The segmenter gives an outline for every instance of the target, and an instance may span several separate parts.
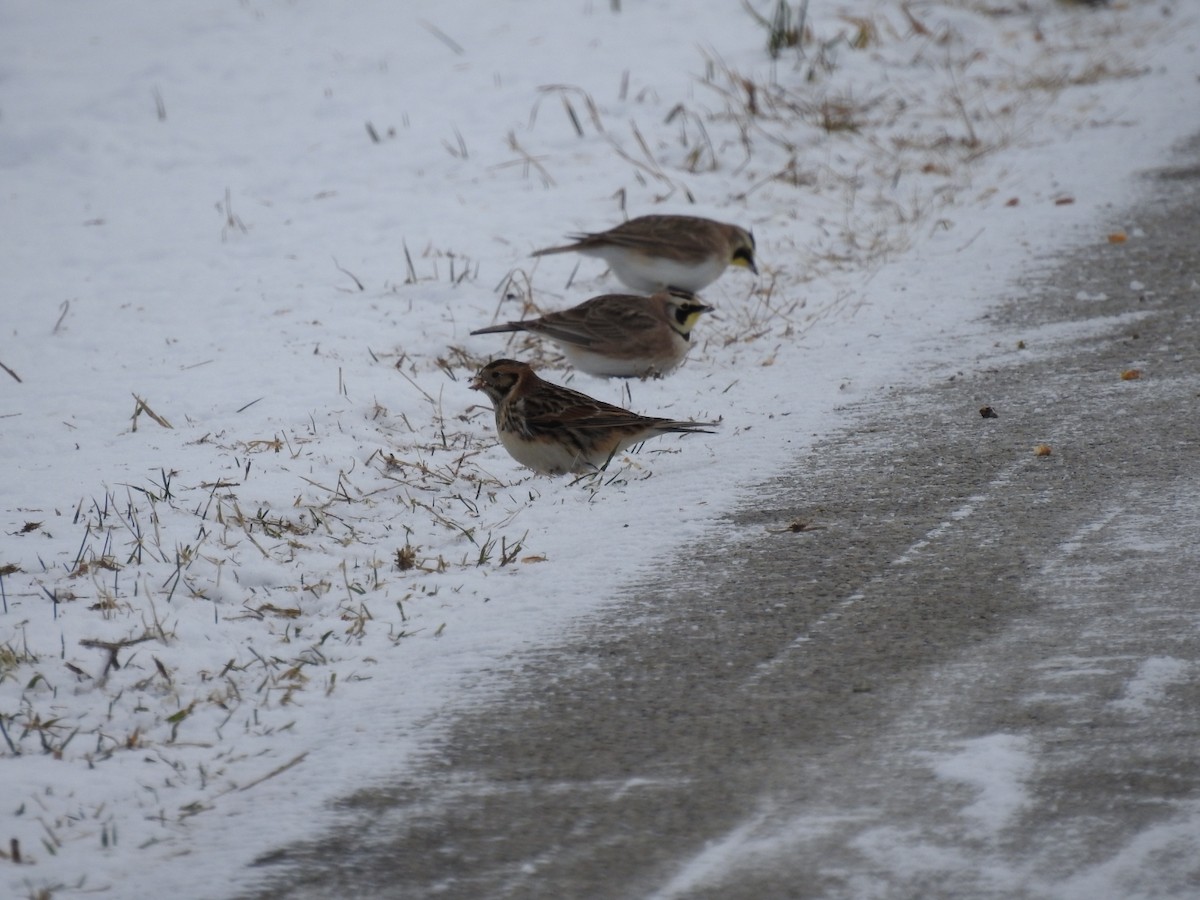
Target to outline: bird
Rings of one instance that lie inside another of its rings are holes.
[[[567,252],[577,252],[602,258],[611,268],[620,281],[634,290],[650,293],[669,287],[698,292],[719,278],[727,266],[740,266],[758,274],[755,262],[755,241],[752,233],[738,226],[698,217],[679,215],[647,215],[634,218],[606,231],[568,235],[573,243],[534,251],[534,257]]]
[[[674,420],[641,415],[541,379],[529,364],[502,357],[492,361],[480,369],[470,388],[483,391],[493,402],[498,438],[509,454],[520,464],[542,474],[590,473],[604,468],[616,454],[649,438],[669,433],[713,433],[711,427],[718,423]]]
[[[537,318],[510,322],[471,331],[472,335],[526,331],[553,341],[576,369],[597,377],[661,377],[678,367],[690,348],[691,331],[702,314],[713,309],[697,300],[694,294],[676,288],[646,296],[627,294],[605,294],[591,298],[573,307]]]

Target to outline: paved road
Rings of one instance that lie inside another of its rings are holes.
[[[1136,218],[1146,237],[1076,255],[1040,281],[1035,302],[1027,297],[993,315],[1000,341],[1049,338],[1048,324],[1119,317],[1019,366],[983,366],[920,393],[887,396],[858,410],[857,426],[832,437],[730,520],[731,545],[701,548],[677,580],[639,586],[629,601],[573,643],[529,661],[504,707],[468,714],[440,756],[406,784],[347,801],[369,824],[280,852],[260,866],[270,886],[253,897],[554,898],[1067,898],[1200,897],[1200,363],[1200,166],[1163,171],[1146,182],[1153,199]],[[822,531],[768,534],[794,518],[821,523]],[[1144,377],[1124,382],[1119,373],[1136,365]],[[1032,454],[1040,441],[1054,448],[1047,458]],[[979,416],[986,403],[1000,418]]]

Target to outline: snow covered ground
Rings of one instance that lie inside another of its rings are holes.
[[[944,377],[992,341],[980,318],[1013,275],[1070,242],[1139,239],[1119,217],[1137,171],[1165,160],[1170,144],[1196,130],[1199,20],[1183,0],[1128,0],[1097,10],[1045,0],[869,0],[817,5],[772,61],[767,28],[741,5],[540,0],[331,4],[254,0],[171,4],[64,1],[0,6],[0,265],[5,274],[0,369],[0,807],[3,890],[17,896],[217,897],[238,883],[254,856],[331,821],[325,802],[352,787],[401,774],[495,665],[602,607],[631,575],[689,547],[754,482],[840,423],[840,408],[887,385]],[[530,250],[649,211],[692,212],[754,228],[762,277],[731,271],[703,295],[719,312],[701,322],[689,362],[667,380],[626,384],[573,375],[542,345],[469,331],[537,308],[553,310],[616,287],[595,259],[529,258]],[[719,434],[657,440],[593,480],[548,479],[523,472],[495,443],[490,408],[467,384],[478,364],[500,354],[542,362],[546,376],[645,413],[723,420]]]

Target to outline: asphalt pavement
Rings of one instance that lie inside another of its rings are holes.
[[[998,357],[925,388],[898,390],[857,406],[851,427],[824,440],[727,520],[728,540],[704,547],[659,580],[633,586],[625,600],[564,643],[523,661],[501,703],[463,714],[443,746],[405,782],[345,799],[343,808],[361,823],[265,857],[256,869],[264,887],[245,897],[550,898],[1200,898],[1200,196],[1200,141],[1173,167],[1145,175],[1145,201],[1127,216],[1140,229],[1131,240],[1079,250],[1036,275],[990,316]],[[1027,341],[1028,359],[1012,360],[1016,340]]]

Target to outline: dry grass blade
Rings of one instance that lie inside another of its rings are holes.
[[[416,284],[418,279],[410,252],[407,246],[406,241],[402,240],[402,246],[406,263],[406,273],[405,284]]]
[[[308,750],[299,754],[287,762],[264,775],[238,788],[238,791],[247,791],[268,780],[279,775],[302,762],[307,756]]]
[[[523,166],[524,174],[527,178],[531,167],[537,171],[544,187],[553,187],[556,183],[539,159],[528,153],[519,143],[514,132],[510,131],[507,137],[508,146],[519,155],[520,159],[492,166],[492,170],[519,165]]]
[[[748,0],[742,0],[743,8],[764,28],[768,31],[767,50],[771,59],[778,59],[784,49],[799,47],[807,40],[812,38],[807,33],[806,25],[808,0],[798,3],[795,16],[786,0],[777,0],[771,19],[767,19],[751,6]]]
[[[61,305],[60,303],[60,315],[52,329],[52,334],[58,334],[70,308],[70,301],[65,299]]]
[[[335,257],[331,257],[336,269],[351,278],[355,284],[359,292],[361,292],[365,290],[363,283],[352,273],[340,265]]]
[[[901,10],[911,27],[914,34],[924,37],[930,36],[932,32],[919,20],[913,12],[909,4],[905,3],[900,6]]]
[[[666,194],[655,199],[660,202],[668,198],[677,191],[682,191],[690,202],[694,202],[694,197],[688,189],[677,184],[666,174],[651,152],[644,138],[634,122],[629,123],[633,134],[646,160],[641,160],[635,157],[622,147],[613,136],[608,135],[611,146],[620,157],[641,171],[646,173],[656,180],[667,186],[671,190]]]
[[[561,98],[562,103],[576,133],[580,138],[584,137],[584,132],[577,115],[569,99],[564,94]]]
[[[457,55],[465,55],[464,48],[442,31],[431,23],[422,19],[417,22],[427,31],[450,49]]]
[[[132,430],[137,431],[137,420],[140,413],[145,412],[156,424],[168,429],[174,428],[166,419],[159,415],[150,408],[144,399],[135,394],[131,394],[135,399],[136,403],[134,412],[132,418]]]
[[[120,669],[121,667],[117,657],[120,650],[146,641],[160,639],[159,635],[148,631],[139,637],[117,641],[104,641],[96,639],[80,639],[79,644],[85,648],[102,649],[108,652],[109,656],[104,669],[105,673],[112,669]]]
[[[438,401],[434,398],[412,378],[400,369],[396,367],[396,371],[418,391],[431,405],[438,406]]]
[[[215,207],[226,217],[222,228],[221,236],[223,243],[231,231],[237,231],[244,234],[249,232],[243,220],[232,211],[231,189],[226,186],[224,194],[224,203],[218,202]]]
[[[581,137],[585,137],[585,131],[570,99],[573,95],[582,103],[588,114],[588,118],[597,133],[604,133],[605,129],[601,120],[598,108],[590,94],[577,86],[554,84],[540,86],[538,90],[540,95],[531,109],[529,127],[532,128],[536,120],[542,99],[547,96],[558,95],[577,135]]]
[[[457,143],[453,145],[448,141],[443,139],[442,144],[450,155],[455,158],[464,160],[469,158],[469,153],[463,137],[460,131],[456,127],[453,129]]]

